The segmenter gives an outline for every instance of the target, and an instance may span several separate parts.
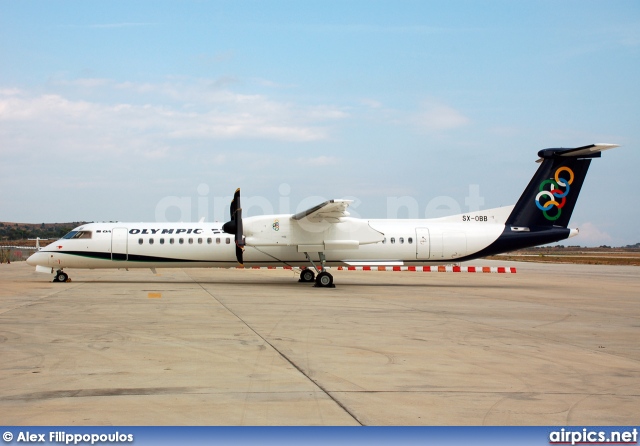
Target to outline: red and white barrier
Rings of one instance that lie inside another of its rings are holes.
[[[487,267],[465,266],[356,266],[350,266],[348,267],[337,267],[337,270],[360,271],[401,271],[424,272],[455,272],[482,273],[516,273],[516,267]]]
[[[340,266],[339,267],[331,268],[340,271],[376,271],[397,272],[401,271],[422,272],[445,272],[488,273],[501,273],[516,274],[516,267],[496,267],[456,266],[350,266],[346,267]],[[278,267],[264,267],[256,266],[248,267],[238,266],[237,269],[266,269],[273,270],[278,269],[291,270],[300,268],[290,266]]]

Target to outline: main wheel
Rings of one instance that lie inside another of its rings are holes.
[[[324,271],[319,274],[318,275],[315,280],[316,281],[316,285],[314,286],[321,287],[333,287],[333,276],[329,273],[325,271]]]
[[[54,281],[61,282],[66,282],[68,278],[68,275],[65,273],[61,271],[58,271],[55,276]]]
[[[308,269],[305,269],[300,272],[300,282],[313,282],[315,278],[315,274],[312,270]]]

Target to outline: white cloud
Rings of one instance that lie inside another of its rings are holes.
[[[360,103],[365,106],[372,109],[379,109],[383,107],[383,105],[381,102],[374,99],[368,98],[364,98],[360,100]]]
[[[12,96],[17,95],[21,93],[21,90],[16,88],[8,88],[4,89],[0,89],[0,96]]]
[[[414,120],[415,125],[422,130],[429,132],[439,132],[451,130],[467,125],[470,121],[467,117],[457,110],[445,104],[431,101],[427,101],[422,104],[422,111],[418,113]]]
[[[58,79],[53,81],[53,84],[63,86],[77,87],[90,88],[95,88],[108,86],[114,84],[113,80],[101,78],[80,78],[78,79],[69,80],[63,79]]]
[[[156,84],[116,83],[106,79],[79,79],[59,84],[66,92],[35,95],[12,88],[0,89],[0,134],[3,153],[29,153],[37,155],[48,155],[54,152],[60,155],[78,154],[106,150],[113,154],[122,153],[137,154],[150,158],[167,157],[173,146],[186,147],[198,142],[202,146],[211,146],[211,141],[235,139],[259,139],[275,141],[304,142],[327,139],[329,132],[326,122],[347,118],[347,114],[339,108],[326,105],[303,106],[275,100],[260,94],[243,94],[216,87],[215,81],[207,80],[188,81],[180,80]],[[91,99],[72,99],[78,93],[73,88],[82,89],[93,88]]]
[[[296,85],[294,84],[290,84],[275,82],[271,80],[260,78],[253,78],[253,82],[258,85],[264,87],[276,89],[288,89],[296,87]]]
[[[578,226],[579,230],[579,235],[573,239],[569,239],[565,244],[570,244],[574,240],[579,244],[589,246],[597,246],[612,243],[613,239],[608,233],[600,229],[594,224],[590,222],[586,222]]]

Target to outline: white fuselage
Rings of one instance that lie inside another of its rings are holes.
[[[246,245],[243,257],[245,267],[309,267],[306,252],[314,262],[320,260],[320,250],[326,257],[326,266],[363,265],[415,265],[451,263],[460,258],[472,256],[495,241],[505,229],[504,221],[511,211],[511,206],[436,219],[414,220],[367,220],[344,218],[340,223],[328,225],[325,232],[315,224],[310,231],[292,221],[290,215],[250,217],[244,220]],[[222,223],[89,223],[76,228],[69,234],[37,252],[28,259],[29,264],[53,269],[72,268],[90,268],[237,267],[235,236],[222,232]]]

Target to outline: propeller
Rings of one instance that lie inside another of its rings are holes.
[[[234,234],[236,247],[236,257],[239,264],[243,266],[243,254],[245,243],[243,234],[242,211],[240,203],[240,187],[235,192],[230,205],[230,220],[224,224],[222,228],[225,233]]]

